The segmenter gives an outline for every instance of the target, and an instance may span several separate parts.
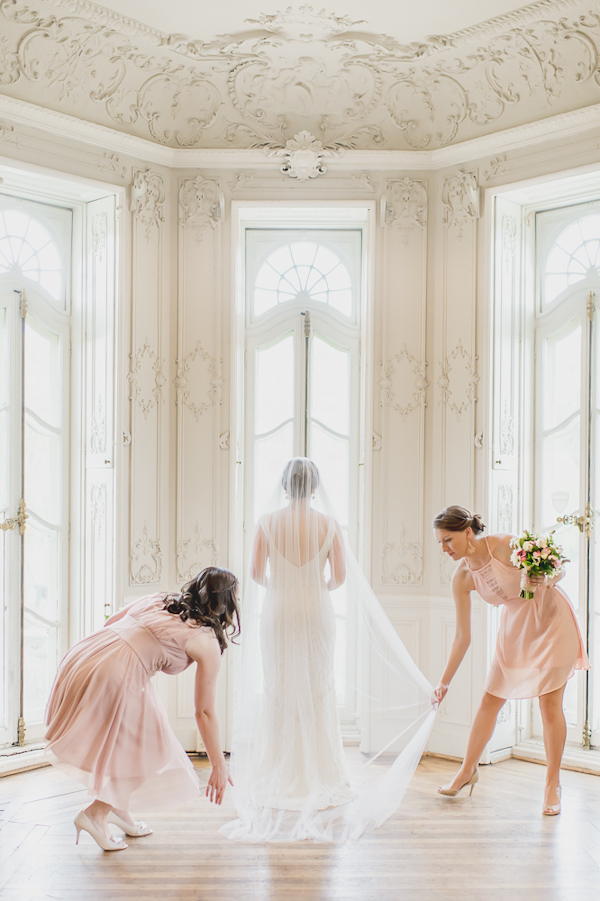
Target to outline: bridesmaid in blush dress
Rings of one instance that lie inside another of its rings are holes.
[[[463,787],[470,786],[471,793],[478,778],[478,764],[486,744],[491,738],[499,711],[507,699],[539,698],[547,767],[543,814],[550,816],[560,813],[560,766],[566,738],[566,724],[562,706],[566,682],[576,669],[589,669],[589,663],[574,611],[565,593],[554,584],[538,579],[533,600],[520,599],[521,573],[511,562],[510,535],[494,535],[484,538],[481,534],[485,528],[480,517],[459,506],[450,506],[441,511],[432,522],[436,537],[444,552],[458,563],[452,579],[452,591],[456,609],[456,634],[445,670],[435,692],[438,702],[442,701],[470,643],[470,592],[476,590],[485,601],[495,606],[503,605],[495,653],[484,687],[483,699],[473,722],[463,763],[452,782],[437,789],[443,795],[455,796]]]
[[[149,803],[153,808],[181,806],[200,793],[195,770],[172,730],[150,680],[157,670],[176,675],[196,662],[195,717],[212,766],[205,795],[220,805],[229,777],[219,738],[219,726],[215,712],[215,688],[222,655],[230,640],[239,634],[238,581],[230,571],[210,566],[185,585],[179,594],[157,594],[142,598],[109,617],[102,629],[77,643],[62,660],[49,699],[46,715],[48,745],[46,751],[49,760],[75,768],[77,778],[88,786],[93,802],[76,816],[77,841],[82,830],[89,832],[103,850],[122,850],[128,845],[109,834],[107,822],[114,822],[131,837],[151,834],[144,822],[135,822],[128,811],[134,804]]]

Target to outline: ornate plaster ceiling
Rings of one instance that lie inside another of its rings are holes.
[[[374,2],[340,0],[340,6],[279,5],[275,0],[264,3],[229,0],[201,23],[198,11],[209,4],[182,0],[147,10],[143,0],[111,0],[121,13],[81,0],[0,0],[0,90],[8,96],[173,147],[210,148],[262,147],[274,153],[301,132],[308,132],[333,153],[342,148],[405,150],[431,149],[600,103],[600,13],[597,0],[545,0],[519,9],[507,0],[439,4],[440,21],[462,29],[428,38],[436,23],[415,14],[403,23],[397,9],[409,4]],[[474,25],[475,9],[485,13],[504,11],[505,15]],[[145,17],[148,26],[124,17],[122,12]],[[352,12],[361,6],[367,8],[368,21]],[[187,24],[191,34],[176,32],[173,27]],[[156,30],[162,22],[170,31]]]

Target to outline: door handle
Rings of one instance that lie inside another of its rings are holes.
[[[586,537],[591,539],[591,532],[594,526],[594,517],[595,513],[590,504],[587,505],[585,515],[576,516],[575,514],[562,516],[557,518],[557,522],[565,524],[571,524],[576,525],[582,534],[585,529]]]
[[[6,531],[14,529],[18,527],[19,533],[23,535],[26,528],[26,520],[29,518],[27,513],[24,499],[22,498],[19,503],[18,513],[16,517],[5,519],[4,522],[0,523],[0,529]]]

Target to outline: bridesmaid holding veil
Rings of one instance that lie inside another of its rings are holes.
[[[219,738],[219,726],[215,712],[215,688],[222,654],[229,642],[239,634],[238,581],[230,571],[209,566],[174,594],[158,594],[141,598],[109,617],[103,628],[74,645],[61,662],[47,706],[47,758],[52,762],[73,767],[75,778],[87,785],[93,802],[75,817],[78,843],[81,830],[88,832],[105,852],[128,848],[125,842],[110,835],[107,822],[115,823],[129,836],[144,836],[153,832],[144,822],[133,820],[130,807],[147,803],[152,809],[181,806],[199,794],[199,785],[193,766],[173,732],[150,680],[158,670],[175,675],[196,662],[195,700],[196,720],[212,766],[205,795],[220,805],[229,777]]]
[[[442,701],[470,643],[471,591],[477,591],[484,601],[495,606],[503,605],[495,654],[485,683],[483,698],[472,725],[463,765],[449,784],[437,789],[440,794],[454,796],[468,785],[471,793],[478,779],[479,759],[494,730],[498,713],[507,699],[539,698],[547,767],[543,813],[549,817],[560,813],[560,766],[566,738],[566,725],[562,705],[566,683],[576,669],[589,669],[589,664],[575,614],[567,597],[559,587],[539,580],[533,599],[520,599],[521,573],[511,562],[510,535],[481,536],[485,527],[480,517],[459,506],[449,506],[434,518],[433,527],[442,551],[458,562],[452,578],[452,591],[456,609],[456,633],[449,658],[435,694]]]
[[[433,689],[413,662],[362,573],[345,540],[340,522],[332,515],[317,467],[311,460],[300,456],[286,464],[279,488],[256,528],[242,614],[244,638],[232,753],[233,796],[239,818],[221,829],[229,838],[244,841],[290,841],[310,838],[319,841],[342,841],[358,837],[367,827],[379,825],[396,810],[422,754],[435,715]],[[338,707],[343,696],[353,748],[344,749]]]

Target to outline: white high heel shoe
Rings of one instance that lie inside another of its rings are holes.
[[[112,811],[108,816],[108,821],[116,825],[126,833],[129,837],[139,837],[152,834],[153,830],[143,821],[135,821],[133,826],[125,822],[116,812]]]
[[[474,788],[479,779],[478,769],[476,769],[473,774],[470,780],[465,783],[457,789],[446,788],[442,786],[437,788],[437,792],[446,796],[455,797],[463,789],[470,786],[469,796],[471,796]]]
[[[129,846],[121,840],[112,836],[109,838],[97,829],[86,814],[83,809],[75,816],[74,823],[77,831],[76,844],[78,844],[81,831],[88,832],[102,850],[107,851],[125,850]]]
[[[558,803],[553,805],[545,805],[543,809],[543,815],[548,816],[555,816],[561,814],[561,788],[559,785],[556,789],[556,793],[558,798]]]

